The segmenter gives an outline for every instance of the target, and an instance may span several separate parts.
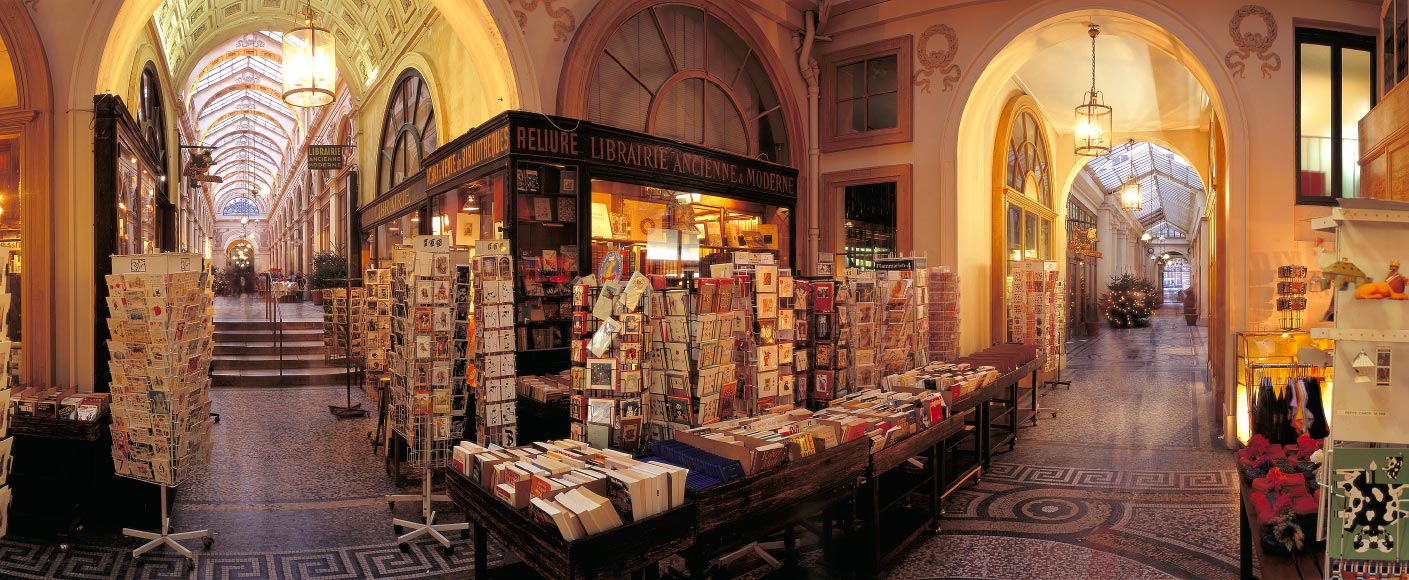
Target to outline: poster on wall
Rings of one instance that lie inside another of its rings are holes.
[[[1409,548],[1403,545],[1409,499],[1405,493],[1409,488],[1409,471],[1404,471],[1404,460],[1409,448],[1338,448],[1334,450],[1329,481],[1332,494],[1330,514],[1332,518],[1327,546],[1331,559],[1387,561],[1404,561],[1409,555]]]

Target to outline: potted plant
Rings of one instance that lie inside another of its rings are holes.
[[[1196,326],[1199,318],[1198,309],[1198,301],[1196,293],[1191,287],[1183,291],[1183,312],[1188,326]]]
[[[322,305],[322,300],[321,290],[343,285],[343,281],[347,276],[347,268],[346,259],[335,251],[325,250],[313,255],[313,271],[309,279],[314,304]]]

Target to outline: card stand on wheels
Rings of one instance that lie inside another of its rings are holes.
[[[113,273],[106,277],[106,299],[110,314],[108,321],[112,403],[112,453],[116,475],[160,486],[160,528],[154,532],[124,528],[123,535],[148,541],[131,552],[135,560],[163,546],[173,549],[194,566],[194,554],[178,542],[200,538],[208,550],[214,542],[209,530],[172,532],[167,500],[168,491],[210,462],[210,379],[207,371],[213,350],[213,303],[210,275],[201,256],[192,254],[113,255]]]
[[[134,559],[140,560],[143,555],[162,546],[168,546],[191,562],[195,561],[193,552],[179,543],[184,540],[201,539],[205,549],[209,549],[213,546],[214,540],[209,530],[202,530],[183,532],[171,532],[170,520],[167,507],[168,485],[160,483],[161,525],[160,532],[150,532],[123,527],[122,532],[124,536],[150,540],[132,551]]]
[[[406,394],[392,389],[392,406],[397,412],[407,414],[397,419],[399,424],[410,426],[406,433],[409,449],[407,462],[412,468],[421,472],[421,492],[414,494],[395,494],[386,496],[389,509],[394,509],[396,503],[417,502],[421,504],[421,521],[398,518],[392,518],[393,529],[397,536],[398,547],[404,552],[409,551],[411,542],[423,536],[429,536],[440,544],[447,558],[453,554],[453,547],[445,533],[459,531],[461,539],[469,538],[469,523],[436,524],[437,513],[433,506],[433,502],[450,502],[448,495],[433,493],[433,477],[436,470],[447,465],[451,450],[451,440],[438,440],[432,436],[435,431],[435,415],[431,413],[416,415],[413,409],[413,401],[405,400]],[[459,439],[463,434],[455,434],[454,439]]]

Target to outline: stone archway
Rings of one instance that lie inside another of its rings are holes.
[[[1038,4],[1018,14],[990,36],[971,69],[983,72],[963,78],[946,118],[960,120],[946,124],[941,142],[954,144],[941,150],[940,165],[955,171],[956,179],[941,181],[938,208],[916,208],[935,212],[941,218],[940,262],[955,264],[961,276],[987,286],[995,267],[987,252],[960,251],[960,240],[991,239],[993,205],[989,196],[972,193],[991,190],[994,132],[1003,101],[1003,85],[1036,49],[1032,32],[1059,21],[1073,19],[1120,19],[1128,24],[1127,32],[1176,58],[1202,86],[1214,115],[1211,162],[1218,165],[1221,187],[1209,187],[1209,207],[1213,208],[1209,243],[1210,341],[1210,381],[1221,394],[1233,357],[1227,339],[1233,324],[1245,321],[1248,304],[1245,294],[1230,289],[1246,287],[1248,228],[1228,226],[1248,221],[1248,169],[1250,156],[1248,112],[1214,42],[1175,11],[1154,0],[1055,0]],[[999,298],[978,291],[963,293],[963,311],[985,313],[983,317],[965,317],[963,333],[966,351],[988,343],[992,313]],[[1067,191],[1075,178],[1076,168],[1058,177],[1059,191]],[[1221,409],[1224,418],[1232,411]]]

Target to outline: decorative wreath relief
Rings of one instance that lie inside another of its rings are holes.
[[[522,10],[514,10],[515,17],[521,29],[526,28],[527,24],[527,13],[536,12],[540,4],[544,6],[546,14],[554,20],[553,27],[555,34],[554,41],[563,41],[569,39],[577,26],[575,17],[571,9],[554,6],[554,2],[559,0],[510,0],[510,4],[516,4],[522,7]]]
[[[1229,31],[1237,49],[1228,52],[1225,57],[1225,63],[1235,75],[1245,78],[1246,61],[1255,56],[1261,64],[1262,78],[1271,78],[1271,73],[1281,69],[1281,60],[1279,55],[1270,51],[1278,32],[1275,18],[1269,10],[1259,5],[1244,5],[1235,12],[1229,24]],[[1244,20],[1249,16],[1257,16],[1265,23],[1266,32],[1252,31],[1243,31]]]
[[[961,74],[960,68],[953,63],[958,48],[957,35],[952,27],[942,24],[929,26],[922,34],[917,49],[917,56],[924,69],[915,73],[913,83],[926,93],[930,92],[931,79],[929,77],[937,72],[943,76],[944,91],[948,92],[959,79]],[[946,43],[945,51],[941,52],[927,50],[931,38],[937,35],[942,35]]]

